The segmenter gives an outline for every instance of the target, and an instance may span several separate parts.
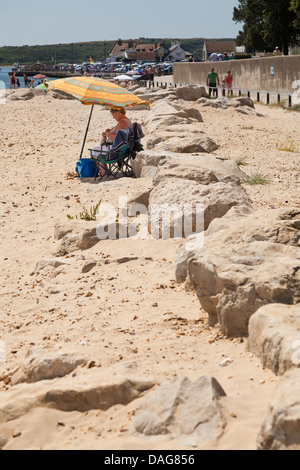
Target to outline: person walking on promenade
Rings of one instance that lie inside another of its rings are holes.
[[[229,97],[232,89],[233,77],[230,70],[228,70],[228,71],[223,80],[222,79],[223,92],[223,96],[225,96],[225,91],[227,88],[228,94]]]
[[[215,51],[211,54],[210,59],[210,61],[213,62],[217,62],[218,60],[218,56],[216,52]]]
[[[216,73],[214,67],[211,67],[211,71],[208,73],[207,80],[207,85],[209,88],[209,97],[213,91],[213,96],[218,96],[217,84],[220,85],[219,77],[217,71]]]

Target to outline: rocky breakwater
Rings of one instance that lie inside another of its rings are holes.
[[[299,387],[300,379],[300,337],[299,332],[300,316],[300,211],[296,208],[275,210],[271,209],[252,212],[244,211],[237,214],[235,207],[221,219],[215,219],[206,231],[204,245],[201,250],[187,249],[188,243],[183,244],[178,254],[177,279],[196,291],[201,305],[208,314],[211,325],[219,325],[225,335],[244,336],[248,338],[247,349],[261,359],[262,365],[282,377],[276,395],[270,404],[268,413],[257,439],[258,449],[300,449],[299,417],[300,403]]]
[[[257,449],[281,449],[300,448],[299,342],[300,292],[300,258],[299,249],[300,211],[296,208],[255,211],[243,186],[248,177],[234,162],[213,154],[218,144],[203,132],[203,119],[198,108],[190,104],[203,100],[204,91],[199,87],[184,87],[180,89],[160,90],[151,92],[153,106],[145,120],[145,150],[139,153],[134,162],[136,176],[150,178],[152,183],[148,189],[131,198],[130,205],[143,204],[154,223],[149,228],[150,235],[162,238],[178,236],[176,221],[182,228],[185,216],[193,214],[189,232],[179,234],[183,241],[178,253],[176,271],[177,284],[185,282],[186,288],[195,290],[202,308],[207,312],[211,328],[220,327],[224,335],[248,336],[247,349],[261,359],[263,366],[283,376],[257,438]],[[0,396],[0,447],[9,447],[15,437],[22,437],[21,432],[10,434],[13,424],[21,425],[26,429],[25,418],[38,410],[51,410],[57,414],[75,412],[85,416],[91,409],[109,413],[120,405],[134,416],[131,427],[125,430],[135,439],[153,442],[172,442],[174,446],[207,447],[214,448],[226,432],[229,419],[234,418],[226,399],[226,391],[215,377],[203,375],[193,382],[184,375],[175,377],[170,381],[162,382],[132,361],[102,367],[100,360],[90,355],[88,348],[83,354],[66,343],[53,347],[32,348],[22,364],[8,371],[1,379],[7,388]],[[51,257],[37,260],[32,277],[47,271],[69,269],[77,277],[83,276],[98,266],[99,259],[86,260],[81,253],[90,250],[101,241],[97,234],[98,221],[86,228],[84,221],[73,221],[56,225],[54,237],[59,243]],[[170,218],[169,233],[164,232],[162,225],[174,205],[181,210],[177,220]],[[120,264],[134,258],[103,259],[103,264],[115,262]],[[197,225],[197,205],[201,206],[203,224]],[[124,235],[122,224],[118,221],[116,239]],[[201,246],[194,242],[200,233],[203,237]],[[139,90],[145,99],[148,90]],[[191,213],[183,211],[187,205]]]
[[[195,252],[189,260],[187,270],[190,280],[194,285],[202,307],[208,312],[212,324],[219,323],[224,334],[229,335],[248,335],[249,319],[259,308],[270,303],[281,303],[291,305],[298,304],[300,300],[300,289],[299,266],[300,259],[299,246],[299,210],[295,209],[265,210],[257,211],[240,219],[227,217],[226,223],[222,220],[218,228],[217,222],[207,230],[203,248]]]
[[[282,377],[276,396],[270,405],[268,415],[257,438],[258,449],[300,449],[300,399],[299,390],[300,338],[299,334],[300,310],[300,208],[272,209],[254,211],[240,183],[247,180],[247,176],[229,162],[211,156],[216,144],[203,134],[201,127],[202,117],[191,111],[178,115],[182,101],[174,104],[174,91],[170,103],[157,101],[146,123],[152,136],[148,141],[148,150],[140,154],[136,162],[137,174],[152,174],[154,186],[149,197],[149,205],[159,202],[180,203],[201,201],[204,205],[204,243],[200,248],[192,243],[195,233],[179,248],[176,270],[176,282],[185,282],[187,289],[195,289],[201,305],[208,314],[211,326],[218,325],[226,336],[248,336],[247,349],[261,359],[263,365]],[[189,100],[224,111],[229,107],[242,114],[264,118],[263,114],[256,111],[253,101],[247,98],[211,100],[202,97]],[[215,198],[212,205],[216,212],[209,208],[212,192]]]
[[[142,203],[148,216],[148,235],[155,238],[186,237],[192,233],[204,231],[214,219],[222,217],[234,206],[251,207],[251,202],[241,184],[249,178],[236,163],[225,158],[214,156],[213,152],[218,148],[218,144],[205,134],[201,126],[203,119],[197,108],[193,108],[187,99],[195,99],[203,95],[203,89],[199,87],[187,87],[180,90],[180,99],[176,98],[179,91],[167,90],[152,92],[156,99],[151,109],[146,115],[144,122],[145,138],[143,142],[145,150],[138,153],[133,163],[135,176],[139,178],[152,178],[152,183],[148,190],[137,194],[129,200],[129,216],[133,225],[135,212],[130,216],[130,208]],[[92,227],[87,231],[80,232],[74,227],[66,230],[65,234],[55,237],[61,239],[58,253],[66,253],[79,249],[87,249],[98,242],[96,227]],[[128,237],[127,229],[123,227],[118,213],[115,238]],[[200,210],[203,221],[196,226],[196,220]],[[163,225],[164,221],[168,223],[167,232],[164,233]],[[140,96],[147,95],[147,100],[151,93],[145,91]],[[186,220],[188,228],[184,230]]]
[[[204,90],[200,87],[187,87],[175,91],[170,91],[168,97],[164,91],[164,98],[156,100],[152,108],[145,118],[146,140],[146,149],[138,154],[134,162],[134,169],[137,177],[152,177],[153,187],[149,189],[147,200],[147,207],[151,222],[151,235],[155,237],[174,237],[175,233],[183,237],[189,236],[193,232],[197,232],[205,230],[214,218],[223,217],[233,205],[251,206],[250,200],[241,185],[248,177],[235,163],[225,158],[220,158],[212,154],[219,146],[210,137],[205,135],[202,126],[203,119],[198,109],[190,105],[190,99],[194,101],[202,95]],[[168,208],[171,213],[174,208],[178,209],[179,216],[175,215],[168,232],[165,236],[162,227],[163,221],[169,218]],[[204,219],[201,227],[196,228],[196,205],[201,206]],[[184,209],[188,206],[187,213],[192,219],[189,231],[180,231],[180,227],[184,226],[185,220]],[[140,200],[141,194],[137,196],[132,202]],[[179,232],[175,231],[177,223],[179,227]],[[176,98],[179,92],[180,99]]]

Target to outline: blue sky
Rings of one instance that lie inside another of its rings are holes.
[[[238,0],[174,0],[167,2],[160,0],[143,1],[139,0],[105,0],[50,0],[33,0],[25,1],[15,0],[10,2],[6,1],[1,5],[0,16],[0,46],[13,46],[50,44],[108,40],[137,38],[141,37],[176,38],[190,38],[197,37],[212,38],[235,37],[243,25],[232,22],[233,7],[238,5]]]

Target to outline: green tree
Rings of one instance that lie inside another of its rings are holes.
[[[266,43],[263,36],[263,24],[264,22],[262,6],[260,0],[239,0],[239,7],[234,7],[233,14],[233,20],[237,23],[244,23],[243,30],[238,32],[239,33],[236,39],[238,45],[244,45],[247,49],[251,51],[260,50],[266,50]]]
[[[234,22],[244,22],[243,30],[239,34],[237,38],[238,43],[242,43],[247,47],[251,49],[262,50],[272,50],[277,44],[282,50],[284,54],[288,54],[288,47],[299,43],[299,29],[296,24],[297,18],[297,10],[299,14],[299,0],[262,0],[239,0],[239,6],[234,8],[233,15]]]
[[[288,53],[289,46],[297,44],[299,40],[298,36],[299,32],[294,26],[294,22],[296,18],[296,14],[290,9],[291,5],[291,0],[269,0],[265,0],[265,5],[264,16],[265,20],[264,29],[264,38],[269,44],[278,45],[286,56]]]
[[[300,0],[291,0],[291,4],[290,9],[296,16],[296,17],[294,20],[294,26],[298,31],[299,36],[300,34]]]

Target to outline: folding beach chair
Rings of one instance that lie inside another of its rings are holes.
[[[120,173],[127,177],[134,177],[134,172],[132,166],[132,161],[136,156],[137,152],[143,150],[140,140],[144,135],[139,124],[134,122],[133,126],[133,130],[125,129],[127,130],[119,130],[112,144],[104,143],[99,147],[93,149],[89,149],[91,155],[90,159],[94,161],[98,168],[99,181],[104,177],[113,176],[116,180],[119,173]],[[101,175],[99,168],[101,164],[106,164],[106,175]]]

